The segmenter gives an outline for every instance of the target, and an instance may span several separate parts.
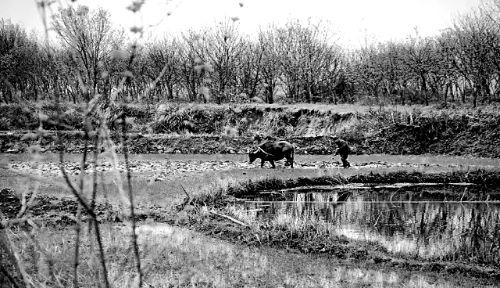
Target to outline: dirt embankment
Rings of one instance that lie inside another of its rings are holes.
[[[492,108],[486,112],[479,110],[419,110],[373,109],[365,108],[355,112],[335,110],[335,106],[312,108],[265,106],[164,105],[156,107],[136,106],[112,112],[116,114],[125,113],[129,120],[131,153],[244,153],[253,145],[252,137],[257,134],[291,141],[298,147],[297,154],[331,154],[335,148],[329,136],[336,135],[345,139],[353,146],[354,154],[425,154],[470,155],[480,157],[500,158],[500,113]],[[43,127],[49,131],[42,136],[26,132],[4,132],[0,134],[0,152],[26,152],[30,145],[40,145],[43,150],[54,151],[58,149],[55,129],[70,130],[78,130],[82,128],[81,108],[73,107],[67,109],[47,107],[43,118]],[[0,107],[0,130],[33,130],[39,126],[38,116],[34,109],[5,105]],[[81,152],[83,148],[83,133],[75,132],[60,132],[66,152]],[[118,143],[120,138],[115,134],[114,139]]]

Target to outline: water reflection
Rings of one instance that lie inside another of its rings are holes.
[[[277,193],[268,193],[259,198],[253,199],[244,205],[257,219],[279,223],[296,223],[305,219],[309,221],[314,220],[316,224],[325,228],[333,235],[342,235],[352,239],[379,243],[390,252],[410,256],[415,256],[426,259],[459,260],[476,263],[500,265],[500,201],[463,201],[465,193],[461,193],[420,187],[419,189],[395,190],[381,190],[359,189],[313,192],[281,191]],[[283,201],[269,201],[274,197]]]

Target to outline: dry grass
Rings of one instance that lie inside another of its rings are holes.
[[[313,103],[280,104],[282,103],[268,104],[251,103],[243,104],[219,104],[211,103],[207,104],[193,103],[176,103],[166,102],[159,105],[177,105],[191,109],[198,107],[202,109],[229,109],[237,107],[240,109],[248,108],[269,109],[280,108],[289,110],[295,112],[302,109],[313,110],[320,112],[333,112],[341,114],[346,113],[362,113],[371,110],[391,110],[403,112],[409,112],[417,110],[427,113],[435,112],[437,110],[436,106],[414,105],[372,105],[350,104],[343,104]],[[490,105],[484,105],[477,108],[467,107],[461,106],[457,108],[456,107],[446,108],[440,108],[439,111],[461,113],[469,113],[479,110],[485,112],[497,113],[500,112],[500,106]]]
[[[343,236],[356,241],[371,242],[379,244],[383,247],[390,253],[407,257],[417,257],[421,259],[433,260],[442,259],[457,252],[457,243],[454,243],[453,239],[448,239],[442,240],[432,239],[425,245],[418,245],[415,240],[396,234],[392,237],[389,237],[367,231],[359,227],[346,225],[345,226],[332,229],[335,235]]]
[[[143,224],[138,229],[140,248],[146,287],[363,287],[367,286],[378,287],[457,287],[461,286],[466,287],[468,283],[459,283],[450,279],[435,279],[416,273],[406,273],[402,271],[391,271],[387,272],[368,268],[341,265],[329,259],[297,254],[291,254],[272,249],[256,249],[243,247],[212,239],[191,231],[162,224]],[[18,231],[10,233],[14,243],[21,253],[23,262],[30,276],[30,281],[36,287],[72,287],[69,275],[73,245],[70,240],[74,230],[60,230],[40,229],[35,236],[40,247],[34,247],[33,241],[26,238],[26,234]],[[133,260],[128,239],[129,228],[119,225],[109,226],[103,225],[103,234],[112,287],[134,287],[137,281],[133,276]],[[79,276],[83,287],[96,287],[100,275],[92,251],[92,242],[85,233],[81,238],[83,245],[81,251],[82,263]]]

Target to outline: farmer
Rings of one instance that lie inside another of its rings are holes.
[[[344,140],[336,136],[335,136],[331,138],[337,146],[336,152],[335,152],[334,156],[336,155],[340,155],[342,163],[344,168],[346,168],[350,167],[350,163],[347,160],[349,152],[350,154],[350,149],[347,142]]]

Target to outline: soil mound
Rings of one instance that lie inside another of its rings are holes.
[[[5,217],[10,218],[14,218],[20,210],[22,205],[20,200],[15,193],[13,189],[5,188],[0,190],[0,211]]]

